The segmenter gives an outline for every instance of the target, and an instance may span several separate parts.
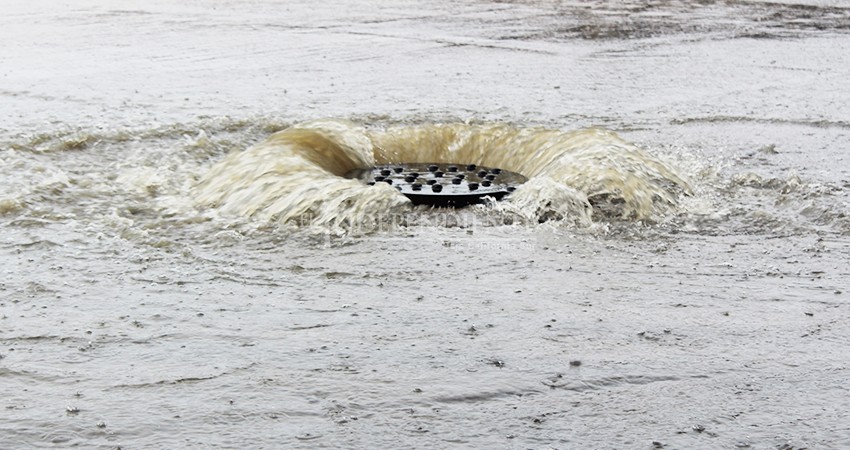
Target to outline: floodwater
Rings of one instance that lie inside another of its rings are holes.
[[[0,448],[699,448],[810,449],[850,447],[850,267],[850,7],[839,1],[624,2],[500,1],[279,2],[228,0],[189,3],[89,0],[69,3],[13,0],[0,15],[0,358]],[[530,180],[506,200],[455,211],[413,207],[390,186],[368,186],[340,175],[360,165],[421,161],[489,164],[521,173]]]

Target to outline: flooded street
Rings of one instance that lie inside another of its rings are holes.
[[[850,447],[850,304],[850,168],[850,8],[838,1],[756,2],[389,1],[370,6],[348,2],[276,2],[227,0],[198,3],[79,1],[71,5],[14,0],[0,18],[0,333],[0,449],[39,448],[696,448],[813,449]],[[370,186],[341,175],[370,165],[413,162],[472,163],[518,172],[529,180],[505,200],[455,211],[414,207],[391,186]]]

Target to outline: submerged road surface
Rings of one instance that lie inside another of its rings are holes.
[[[850,227],[848,143],[850,138],[850,9],[841,1],[618,2],[486,1],[279,2],[226,0],[191,3],[86,0],[69,3],[13,0],[4,4],[0,30],[0,448],[696,448],[813,449],[850,447],[850,305]],[[394,189],[340,177],[345,171],[374,163],[441,162],[457,155],[495,162],[530,178],[507,201],[454,211],[414,208]]]

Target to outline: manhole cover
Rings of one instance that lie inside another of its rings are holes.
[[[482,202],[484,197],[492,197],[498,200],[514,191],[518,186],[527,181],[527,178],[520,174],[496,168],[467,164],[412,163],[384,165],[366,169],[357,169],[346,173],[347,178],[362,180],[368,184],[387,183],[393,186],[406,196],[415,204],[459,207]]]

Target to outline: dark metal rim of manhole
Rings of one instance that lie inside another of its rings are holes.
[[[367,184],[386,183],[393,186],[406,196],[416,205],[421,204],[444,207],[459,207],[483,202],[486,196],[499,200],[508,195],[528,179],[523,175],[494,167],[487,167],[474,164],[428,163],[398,163],[353,170],[345,174],[346,178],[361,180]]]

